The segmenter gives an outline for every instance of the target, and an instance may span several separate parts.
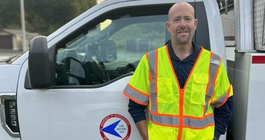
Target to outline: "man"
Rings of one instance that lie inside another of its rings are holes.
[[[197,27],[198,20],[194,18],[194,10],[192,6],[185,2],[180,2],[173,5],[170,9],[168,14],[169,18],[166,24],[167,30],[171,35],[171,39],[166,46],[157,49],[144,55],[139,64],[133,76],[123,92],[130,100],[129,105],[129,110],[143,139],[144,140],[208,140],[217,139],[224,133],[231,115],[232,109],[232,99],[233,91],[228,79],[224,65],[220,57],[198,46],[191,41]],[[147,105],[149,119],[147,123],[144,112]]]

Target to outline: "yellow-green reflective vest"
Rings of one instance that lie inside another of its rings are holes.
[[[183,89],[180,88],[179,83],[170,58],[167,45],[145,54],[142,58],[130,81],[124,90],[123,94],[135,102],[142,105],[148,105],[148,134],[149,140],[212,140],[214,136],[214,121],[213,108],[222,106],[233,93],[232,87],[229,82],[223,62],[219,56],[209,51],[202,48],[185,84]]]

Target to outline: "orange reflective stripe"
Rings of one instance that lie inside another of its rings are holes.
[[[149,104],[145,103],[144,103],[137,100],[130,96],[125,92],[123,90],[123,94],[128,98],[141,105],[145,105],[145,106]]]
[[[227,100],[230,94],[231,90],[231,84],[228,89],[227,93],[218,99],[212,102],[212,105],[218,108],[222,106]]]
[[[181,89],[179,89],[180,91],[179,90],[180,95],[179,100],[180,100],[179,107],[180,123],[180,127],[178,133],[178,138],[176,139],[181,140],[183,127],[183,120],[184,122],[183,113],[184,99],[184,94],[185,90]]]
[[[210,124],[206,126],[202,127],[197,127],[183,126],[183,128],[197,129],[204,129],[211,126],[214,126],[216,124],[212,123],[214,124]]]
[[[148,96],[149,95],[141,91],[136,89],[137,89],[132,86],[130,84],[127,84],[128,87],[140,94],[142,94],[143,96]],[[125,88],[126,89],[126,88]],[[126,91],[126,90],[125,91]]]
[[[129,84],[125,87],[123,94],[135,102],[139,104],[146,105],[147,105],[149,100],[149,96],[146,94],[136,89]]]
[[[156,112],[158,112],[158,100],[157,98],[158,94],[157,96],[158,92],[157,94],[158,89],[157,91],[158,84],[158,80],[157,82],[158,76],[158,49],[156,49],[155,54],[156,54],[155,57],[155,86],[156,100],[156,106],[155,104],[156,108]]]
[[[151,107],[150,105],[152,105],[151,90],[151,83],[152,79],[151,68],[149,68],[149,81],[150,85],[149,92],[150,96],[149,94],[149,103],[150,108],[152,109],[152,106]],[[148,54],[146,55],[148,56]],[[146,57],[148,58],[150,57]],[[150,59],[146,59],[148,60]],[[149,63],[149,62],[148,61],[148,63]]]
[[[211,113],[206,115],[205,115],[201,117],[196,117],[192,116],[184,115],[185,118],[188,118],[200,120],[204,119],[206,117],[213,116],[215,114]]]
[[[219,108],[222,106],[224,105],[222,104],[226,104],[225,103],[228,99],[229,95],[231,91],[231,87],[230,85],[229,90],[224,101],[223,102],[223,103],[216,107]]]
[[[179,115],[165,114],[163,114],[155,112],[151,112],[151,110],[149,110],[149,113],[153,115],[156,115],[168,117],[179,117]]]
[[[209,101],[210,101],[208,96],[207,96],[210,89],[208,89],[212,86],[208,86],[212,84],[210,84],[211,82],[211,78],[212,80],[211,75],[212,75],[211,72],[211,62],[208,70],[208,81],[210,82],[208,82],[205,94],[205,103],[206,103],[204,107],[203,108],[204,115],[205,115],[208,109],[208,105]],[[212,59],[213,55],[212,51],[210,54],[210,61]],[[210,91],[211,93],[213,92],[211,91]]]
[[[166,50],[168,59],[170,63],[171,71],[172,71],[176,82],[178,87],[179,90],[180,88],[180,87],[178,79],[173,66],[169,53],[168,48],[168,46],[166,46]]]
[[[206,90],[205,95],[206,96],[209,89],[208,90],[209,87],[211,77],[209,76],[211,76],[210,72],[210,68],[211,68],[209,65],[208,74],[208,80],[209,82],[208,82]],[[210,56],[210,61],[213,55],[211,51]],[[206,101],[206,103],[207,103],[207,102]]]
[[[185,89],[187,85],[189,80],[190,80],[191,75],[192,75],[194,70],[197,65],[198,61],[201,57],[203,51],[203,47],[201,46],[200,45],[201,49],[201,50],[197,58],[191,71],[189,74],[189,75],[184,86],[184,90]]]

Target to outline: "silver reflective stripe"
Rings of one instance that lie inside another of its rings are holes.
[[[206,117],[202,119],[185,118],[184,119],[184,127],[186,126],[194,128],[201,128],[206,127],[210,125],[214,125],[214,116],[213,115]]]
[[[150,69],[153,75],[154,73],[155,75],[156,67],[156,51],[159,51],[157,49],[148,53],[148,60]]]
[[[198,128],[208,127],[206,126],[214,125],[214,117],[213,115],[202,118],[196,119],[194,118],[184,117],[184,122],[183,126],[185,127]],[[160,125],[166,125],[175,127],[179,127],[179,117],[167,116],[163,116],[151,114],[149,112],[149,116],[152,122],[156,123]]]
[[[229,87],[229,89],[226,94],[225,94],[219,98],[218,97],[218,101],[217,99],[212,105],[215,107],[218,107],[224,103],[227,98],[228,95],[231,89]]]
[[[213,64],[214,63],[218,65],[220,65],[221,64],[219,60],[220,60],[220,58],[217,54],[213,53],[212,52],[213,55],[211,59],[211,64],[213,60]],[[218,63],[214,61],[219,61],[219,63]]]
[[[210,69],[209,73],[210,79],[207,93],[205,99],[206,105],[204,107],[204,115],[207,112],[208,108],[208,104],[209,100],[212,96],[214,92],[214,87],[213,83],[214,85],[215,76],[216,76],[219,65],[221,64],[219,60],[220,58],[219,56],[213,53],[213,55],[210,61]],[[219,63],[216,62],[218,61]]]
[[[218,60],[211,59],[211,64],[220,65],[222,63]]]
[[[178,127],[179,125],[179,117],[175,117],[161,116],[157,115],[149,114],[149,116],[152,122],[157,123],[161,125],[168,125]]]
[[[157,106],[156,102],[157,104],[156,99],[157,101],[156,85],[157,84],[156,81],[156,72],[157,74],[156,69],[156,51],[158,51],[158,49],[155,50],[148,53],[148,59],[149,67],[151,74],[150,88],[151,104],[151,111],[153,112],[157,112]]]
[[[140,92],[136,91],[133,89],[128,85],[127,85],[124,91],[124,92],[134,99],[140,102],[147,104],[148,102],[148,98],[149,100],[148,95],[144,96],[146,95],[143,95],[143,93],[138,93]]]

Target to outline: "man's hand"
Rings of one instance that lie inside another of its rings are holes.
[[[137,128],[140,133],[141,136],[143,140],[148,140],[148,133],[146,120],[143,120],[136,123]]]

